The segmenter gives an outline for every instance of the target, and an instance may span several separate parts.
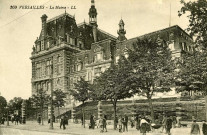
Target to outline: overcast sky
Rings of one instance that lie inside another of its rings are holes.
[[[77,24],[83,22],[85,18],[86,22],[89,20],[88,13],[90,6],[90,0],[0,0],[0,92],[8,101],[14,97],[21,97],[25,99],[31,96],[31,62],[29,58],[31,55],[32,47],[36,38],[39,36],[41,28],[41,21],[40,17],[46,13],[49,19],[65,12],[65,9],[47,9],[51,6],[76,6],[76,9],[66,9],[67,13],[75,16]],[[177,14],[182,5],[180,5],[180,0],[95,0],[95,4],[98,14],[97,19],[99,28],[113,35],[117,36],[118,24],[121,18],[125,21],[126,36],[128,39],[151,32],[168,27],[170,18],[170,2],[171,4],[171,25],[179,25],[181,28],[186,29],[188,25],[188,20],[185,16],[179,18]],[[26,5],[30,6],[37,5],[45,5],[46,9],[19,9],[19,6],[26,6]],[[16,5],[18,9],[10,9],[10,5]]]

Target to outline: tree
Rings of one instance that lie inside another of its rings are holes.
[[[19,113],[21,110],[23,99],[20,97],[14,97],[14,98],[10,100],[8,104],[9,106],[9,110],[13,112],[15,111],[13,110],[18,110]]]
[[[42,89],[40,89],[37,94],[33,95],[32,96],[32,101],[36,107],[40,109],[41,116],[42,122],[42,126],[43,124],[43,114],[44,106],[48,105],[49,101],[49,100],[51,97],[46,93],[47,92]]]
[[[91,84],[89,84],[89,82],[84,80],[82,77],[77,83],[75,83],[73,88],[69,90],[71,95],[73,96],[75,100],[82,102],[82,105],[84,105],[85,101],[87,101],[89,98],[89,92],[92,87],[91,88]],[[83,123],[85,129],[85,122],[84,109],[82,110],[83,118]]]
[[[33,106],[33,102],[31,96],[30,98],[25,100],[26,104],[25,110],[27,111],[25,111],[26,113],[27,118],[32,117],[34,117],[36,111],[34,107]]]
[[[53,100],[53,104],[56,105],[54,106],[58,108],[58,117],[60,115],[59,108],[64,106],[65,102],[64,98],[66,98],[66,95],[65,94],[62,90],[58,89],[59,90],[55,90],[54,93],[55,99]]]
[[[2,96],[0,96],[0,119],[1,117],[5,112],[5,109],[7,105],[7,103],[6,99]]]
[[[180,16],[184,14],[189,13],[189,15],[187,16],[189,19],[189,25],[187,29],[187,31],[189,31],[191,36],[194,36],[196,39],[196,43],[202,47],[206,48],[207,46],[207,18],[207,8],[206,10],[207,5],[207,1],[205,0],[201,0],[185,2],[184,0],[181,0],[181,4],[183,4],[183,7],[178,12],[178,16]]]
[[[125,79],[129,82],[125,84],[130,84],[127,88],[132,90],[136,93],[147,98],[148,99],[152,120],[154,123],[154,114],[152,100],[154,93],[159,92],[167,92],[171,90],[172,85],[174,81],[174,74],[175,66],[174,62],[171,57],[171,52],[165,42],[161,43],[157,43],[157,42],[147,38],[142,38],[144,39],[138,39],[133,45],[133,49],[128,50],[128,62],[130,63],[125,66],[130,66],[131,70],[131,75],[127,78]]]
[[[99,76],[95,79],[94,83],[96,90],[95,88],[95,93],[99,93],[95,97],[99,99],[104,99],[109,100],[112,102],[114,110],[114,129],[116,129],[116,124],[115,120],[117,111],[117,101],[123,99],[132,97],[133,95],[132,91],[126,89],[127,86],[131,84],[126,84],[126,80],[124,80],[130,76],[129,71],[130,73],[130,69],[125,65],[127,64],[124,56],[121,56],[120,61],[119,59],[118,65],[113,65]]]
[[[178,73],[176,77],[176,85],[177,85],[176,89],[178,92],[182,92],[187,91],[192,95],[192,91],[195,93],[202,93],[202,95],[206,95],[207,93],[207,62],[206,64],[207,56],[207,52],[205,51],[196,51],[192,53],[187,53],[182,56],[177,62],[178,67],[179,69]],[[206,97],[206,102],[207,100],[207,95]],[[206,118],[207,120],[207,116],[206,114]]]

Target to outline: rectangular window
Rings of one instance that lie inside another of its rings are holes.
[[[73,40],[70,36],[69,40],[70,38],[70,42],[69,42],[72,46],[73,44]]]
[[[170,51],[171,49],[172,51],[176,49],[174,47],[174,43],[175,42],[169,44]]]
[[[37,45],[37,52],[41,51],[40,50],[40,45]]]
[[[50,46],[50,42],[48,40],[47,44],[47,48],[48,50]]]
[[[102,60],[102,53],[97,53],[97,60]]]
[[[44,40],[42,40],[41,43],[41,50],[44,50]]]
[[[70,40],[69,35],[67,33],[67,41],[69,44]]]
[[[95,76],[99,76],[101,72],[101,67],[97,67],[99,68],[95,68],[94,71]]]

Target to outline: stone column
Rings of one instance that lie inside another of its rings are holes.
[[[71,117],[71,122],[75,122],[76,113],[75,110],[75,103],[72,104]]]
[[[102,116],[102,112],[103,114],[102,109],[102,101],[99,101],[97,106],[98,108],[98,118],[99,120]]]
[[[26,104],[25,100],[23,100],[22,105],[21,112],[22,110],[22,123],[25,124],[26,122],[26,117],[25,110]]]
[[[180,128],[181,127],[180,122],[181,117],[182,113],[181,111],[182,107],[181,109],[180,97],[177,97],[176,104],[176,108],[175,106],[176,111],[177,123],[177,127]]]

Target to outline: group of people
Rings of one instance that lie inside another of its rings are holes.
[[[20,116],[15,114],[12,115],[8,117],[8,120],[11,121],[13,123],[15,123],[15,125],[18,125],[19,122],[21,125],[22,121],[22,120]],[[7,117],[3,116],[0,118],[0,124],[3,124],[4,126],[5,121],[7,121]]]
[[[121,116],[120,114],[119,119],[116,115],[115,121],[116,125],[115,123],[116,126],[115,126],[117,129],[117,123],[118,125],[119,132],[123,132],[127,131],[128,133],[128,117],[125,113],[124,116]]]
[[[96,119],[94,115],[91,115],[90,118],[89,129],[94,129],[96,125],[98,129],[99,127],[101,130],[101,132],[107,132],[107,117],[108,116],[104,115],[99,119],[96,120]]]
[[[190,134],[193,135],[200,135],[201,132],[200,129],[199,125],[196,120],[193,120],[193,125],[192,123]],[[203,120],[202,123],[202,131],[203,135],[207,135],[207,125],[205,120]]]

